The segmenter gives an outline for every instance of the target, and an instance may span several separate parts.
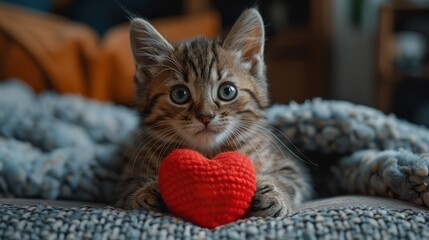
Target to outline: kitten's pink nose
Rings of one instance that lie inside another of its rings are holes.
[[[207,125],[214,119],[215,115],[213,114],[211,115],[197,115],[196,118],[205,125]]]

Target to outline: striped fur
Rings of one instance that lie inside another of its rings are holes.
[[[279,216],[287,214],[293,205],[309,197],[310,189],[304,170],[296,160],[275,137],[267,125],[263,112],[269,103],[265,67],[263,60],[264,32],[262,19],[256,10],[251,9],[244,12],[224,40],[215,40],[199,37],[173,45],[168,42],[147,22],[141,19],[131,20],[131,43],[136,65],[136,80],[138,109],[141,114],[141,128],[125,155],[125,167],[121,198],[119,204],[126,209],[143,208],[160,211],[167,211],[158,190],[157,179],[159,165],[163,158],[176,148],[188,148],[196,150],[210,158],[223,151],[237,151],[252,157],[258,174],[257,189],[249,214],[256,216]],[[184,104],[177,104],[171,98],[172,91],[179,85],[184,86],[189,90],[190,100]],[[228,102],[219,96],[219,89],[224,83],[237,88],[237,96]],[[207,124],[202,121],[200,116],[210,116],[211,121]]]

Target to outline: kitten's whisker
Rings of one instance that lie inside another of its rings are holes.
[[[130,139],[126,141],[134,142],[133,139],[139,139],[140,137],[143,133],[147,133],[151,128],[147,128],[143,129],[141,128],[137,130],[137,133],[133,133],[134,135],[133,137],[129,136]],[[128,152],[129,150],[133,144],[127,144],[123,154],[122,155],[121,165],[121,169],[123,169],[123,164],[125,160],[125,156],[129,157]],[[131,159],[134,154],[136,150],[135,150],[133,154],[132,153],[131,157]],[[157,124],[159,125],[152,126],[155,127],[162,124]],[[149,137],[151,133],[149,131]],[[131,135],[130,133],[129,135]],[[129,160],[131,160],[130,158]]]
[[[236,126],[236,127],[232,129],[233,134],[238,137],[245,137],[244,138],[244,140],[250,140],[246,142],[251,145],[251,146],[254,150],[258,156],[258,159],[262,159],[262,157],[260,153],[256,147],[252,142],[252,136],[246,131],[239,131],[243,128],[240,128],[240,126]],[[240,149],[242,149],[242,146],[240,146]],[[241,142],[239,139],[241,138],[239,138],[238,141]]]
[[[144,148],[147,145],[152,142],[155,138],[151,137],[148,142],[144,141],[140,144],[138,148],[136,148],[135,152],[133,154],[132,160],[133,158],[133,163],[131,167],[130,172],[132,174],[134,170],[135,165],[139,156],[141,152]],[[137,155],[136,153],[137,151]],[[145,160],[144,158],[143,160]],[[142,164],[143,166],[143,163]]]
[[[136,159],[132,159],[134,158],[132,157],[138,149],[139,148],[135,149],[135,150],[131,156],[128,155],[129,148],[132,146],[134,146],[134,144],[129,144],[126,149],[124,154],[123,154],[121,166],[121,169],[123,169],[123,162],[125,161],[125,157],[127,157],[127,165],[128,165],[133,161],[134,161],[133,164],[134,166]],[[139,129],[137,134],[133,138],[133,139],[140,138],[140,135],[147,132],[146,129]],[[124,178],[128,176],[126,175],[122,175],[122,180],[126,180]],[[150,137],[151,133],[149,133],[149,137],[148,135],[143,142],[145,141]],[[121,190],[124,186],[124,181],[122,181],[121,186]],[[125,169],[122,171],[126,171],[129,169]],[[134,167],[135,166],[131,167],[134,168]]]
[[[179,142],[170,142],[168,148],[166,149],[171,149],[173,150],[178,149],[179,146],[181,146],[184,140],[181,136]],[[162,159],[160,158],[155,159],[157,160],[156,165],[155,163],[156,168],[156,172],[159,173],[159,168],[161,164],[161,160],[162,162],[163,158]],[[172,144],[175,143],[174,147],[172,148],[170,148],[171,143]],[[165,156],[168,154],[163,153],[161,154],[159,155],[161,156]]]
[[[172,132],[174,132],[174,129],[172,128],[169,128],[165,129],[165,132],[161,132],[161,138],[156,139],[154,143],[147,149],[147,152],[152,152],[152,156],[148,158],[146,172],[147,176],[148,174],[149,176],[150,164],[156,151],[153,151],[152,150],[153,147],[159,143],[161,143],[161,145],[160,146],[162,146],[162,141],[163,142],[165,137],[169,137]],[[143,172],[144,170],[144,163],[142,163],[140,171]],[[146,147],[149,144],[146,144],[142,149]],[[159,146],[158,146],[157,150],[159,148]],[[147,155],[145,158],[146,159]],[[155,167],[156,169],[156,166]]]
[[[273,143],[274,145],[277,149],[282,155],[285,160],[288,158],[285,155],[283,150],[278,146],[276,142],[274,142],[272,138],[268,136],[267,136],[256,129],[251,129],[246,125],[242,124],[240,127],[240,125],[238,126],[241,130],[246,131],[248,132],[253,131],[262,135],[261,137],[269,143]],[[263,143],[258,142],[261,147],[265,147],[261,144]]]
[[[277,143],[277,141],[273,141],[275,140],[270,136],[265,134],[265,133],[269,133],[270,135],[274,136],[271,132],[266,130],[266,129],[255,124],[256,129],[253,130],[257,133],[258,133],[262,135],[264,139],[268,140],[269,143],[272,143],[283,156],[286,160],[287,158],[284,154],[283,150],[281,148]],[[281,142],[279,141],[283,146],[287,150],[292,154],[294,154],[290,149]],[[304,162],[306,162],[300,158],[297,156],[296,156],[298,159]],[[243,124],[242,126],[248,128],[248,126]]]
[[[161,150],[162,151],[160,156],[167,156],[169,153],[165,153],[165,151],[170,150],[171,150],[170,153],[176,149],[181,145],[184,139],[181,137],[179,138],[180,142],[176,141],[171,141],[165,149]],[[156,167],[157,168],[156,171],[159,172],[159,168],[162,160],[164,159],[158,158],[157,160],[160,162],[157,162]],[[172,148],[169,147],[173,144],[174,144],[174,147]],[[173,135],[173,137],[177,137],[175,136]]]
[[[149,132],[150,135],[143,141],[142,141],[133,153],[132,157],[133,163],[131,169],[131,174],[134,170],[135,164],[137,160],[137,159],[141,152],[145,147],[147,145],[153,141],[158,141],[160,140],[156,139],[155,133],[151,133]],[[164,125],[163,123],[159,123],[159,124],[154,125],[150,128],[153,128],[159,126]],[[145,140],[149,139],[149,141],[148,142]],[[137,150],[139,152],[136,154]],[[162,132],[161,133],[162,135]]]
[[[247,131],[237,131],[238,133],[239,134],[244,135],[242,134],[247,134],[243,137],[245,137],[245,139],[249,139],[248,143],[253,147],[258,156],[258,159],[262,160],[263,159],[261,155],[256,147],[251,140],[252,140],[252,135]],[[238,130],[242,129],[243,130],[248,130],[244,128],[240,128],[240,126],[237,126],[237,130]],[[261,145],[263,148],[263,145],[259,142],[258,142],[261,148]]]
[[[227,140],[229,144],[230,144],[234,151],[238,151],[242,148],[242,144],[240,144],[240,141],[236,141],[233,139],[234,138],[236,139],[238,139],[240,137],[237,132],[235,128],[233,128],[231,129],[232,137],[234,137],[230,139]],[[234,146],[231,145],[235,145],[235,149]]]
[[[233,139],[227,141],[231,141],[235,146],[235,150],[239,150],[237,149],[242,148],[242,143],[241,145],[239,141],[238,144],[236,140],[235,142]],[[238,138],[240,136],[236,135],[236,132],[235,134],[236,129],[234,128],[232,129],[234,137]]]
[[[253,123],[259,130],[259,132],[267,137],[268,136],[264,134],[266,133],[270,134],[274,139],[272,140],[276,139],[278,141],[273,141],[273,143],[278,147],[277,142],[281,144],[284,148],[288,150],[288,152],[292,154],[293,156],[297,158],[303,162],[314,165],[314,166],[318,166],[318,165],[309,159],[307,158],[304,160],[293,151],[291,150],[289,146],[288,146],[280,139],[275,134],[270,131],[268,131],[267,132],[266,127],[269,127],[269,125],[261,125],[261,123]],[[252,122],[247,122],[250,124],[252,124]]]
[[[300,150],[292,141],[285,133],[280,130],[272,125],[273,124],[264,123],[264,126],[276,131],[282,135],[283,137],[287,139],[287,140],[299,154],[303,157],[311,164],[315,166],[319,166],[311,160],[302,152]],[[285,143],[283,141],[279,140],[281,143]],[[273,136],[276,136],[274,135],[276,134],[272,133]]]
[[[151,130],[157,127],[165,125],[166,126],[168,126],[168,124],[163,122],[159,122],[161,123],[158,123],[149,127],[147,127],[139,129],[139,133],[135,136],[134,135],[134,139],[140,139],[140,136],[145,133],[145,134],[149,134],[148,137],[153,135],[156,133],[152,133]],[[138,146],[139,149],[142,143]],[[134,151],[133,156],[135,153]]]
[[[152,150],[152,154],[149,159],[154,159],[155,154],[157,154],[160,156],[155,159],[159,159],[163,157],[164,148],[167,144],[170,145],[171,145],[171,141],[175,136],[176,135],[170,133],[173,133],[175,129],[171,128],[170,128],[168,132],[164,135],[168,135],[162,138],[168,137],[169,138],[161,142],[161,143],[153,152]],[[156,173],[158,171],[158,167],[156,163],[155,168]],[[161,147],[161,150],[158,154],[158,151]]]
[[[141,148],[139,152],[136,156],[137,159],[140,155],[140,152],[144,149],[146,149],[148,153],[149,152],[153,146],[157,145],[158,142],[162,142],[162,138],[169,135],[171,131],[169,130],[165,131],[167,132],[160,132],[159,134],[161,135],[161,139],[154,137],[148,142],[143,146]],[[153,159],[151,158],[147,158],[147,156],[143,158],[143,161],[147,161],[146,175],[149,176],[150,164]],[[144,171],[145,163],[143,162],[141,163],[140,172],[142,172]],[[148,149],[147,146],[152,143],[152,147],[151,145]]]
[[[246,142],[251,144],[253,148],[258,156],[258,159],[252,159],[254,165],[261,165],[257,171],[263,171],[263,169],[265,168],[269,168],[266,164],[271,162],[266,159],[262,158],[262,157],[256,146],[251,143],[252,142],[253,136],[250,135],[250,132],[248,127],[244,125],[240,126],[237,126],[234,130],[235,134],[239,135],[243,135],[243,133],[247,133],[247,137],[245,136],[244,135],[244,140],[248,139],[250,140]],[[259,147],[263,149],[264,151],[264,157],[267,157],[266,149],[264,149],[265,146],[260,142],[258,140],[257,144],[258,142]],[[264,166],[265,167],[263,168],[262,166]],[[243,146],[239,147],[242,148],[242,147]]]
[[[276,127],[272,124],[265,124],[268,126],[274,130],[275,130],[279,133],[284,137],[285,137],[290,144],[305,158],[309,161],[311,162],[311,160],[307,158],[307,156],[303,153],[300,150],[286,134],[282,131]],[[278,120],[271,118],[267,116],[265,116],[265,118],[272,122],[274,122],[278,121]]]

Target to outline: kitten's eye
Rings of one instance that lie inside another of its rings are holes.
[[[230,101],[234,99],[237,95],[237,89],[233,84],[229,83],[224,83],[219,87],[218,94],[219,99],[223,100],[224,101]]]
[[[187,87],[186,87],[182,85],[177,85],[179,86],[174,87],[170,94],[170,97],[173,102],[177,104],[184,104],[188,102],[190,98],[190,93]]]

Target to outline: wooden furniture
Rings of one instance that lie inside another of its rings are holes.
[[[277,34],[267,41],[265,58],[267,65],[267,73],[270,85],[271,96],[272,102],[287,103],[292,100],[299,102],[316,97],[329,97],[330,59],[330,20],[331,0],[308,0],[308,13],[309,19],[305,24],[295,25],[290,25],[283,31]]]
[[[379,13],[379,18],[377,61],[378,88],[377,92],[378,102],[378,107],[385,112],[391,112],[393,98],[399,82],[411,78],[422,78],[429,79],[429,71],[416,76],[404,74],[398,71],[395,67],[394,63],[395,41],[395,33],[398,29],[398,24],[406,18],[412,16],[419,14],[425,15],[429,14],[429,6],[418,6],[406,0],[389,1],[380,8]],[[408,29],[399,29],[399,30],[403,31]],[[427,22],[427,26],[429,26],[429,22]]]

